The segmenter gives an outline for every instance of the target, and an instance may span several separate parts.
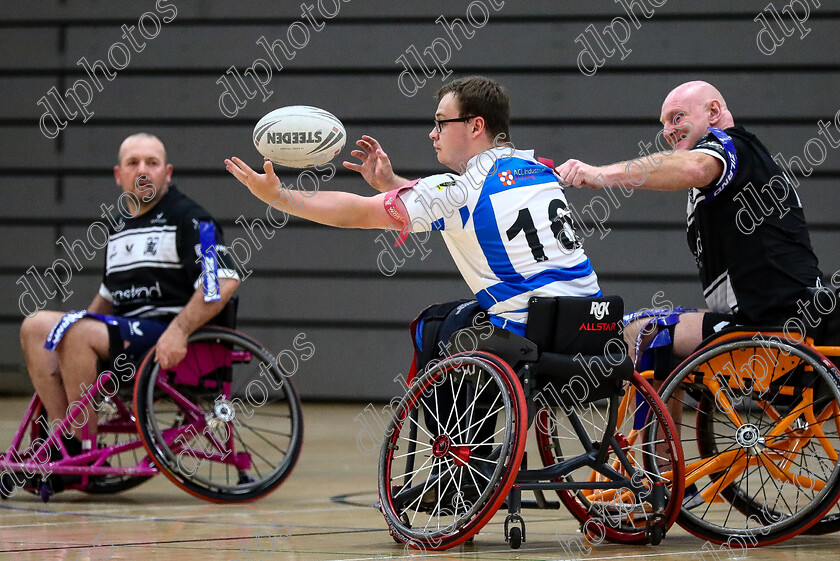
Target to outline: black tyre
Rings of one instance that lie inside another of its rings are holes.
[[[649,543],[652,545],[659,545],[664,537],[665,533],[665,529],[664,526],[658,525],[651,525],[647,531]]]
[[[514,526],[510,529],[509,540],[511,549],[519,549],[521,545],[522,541],[522,533],[519,527]]]
[[[244,502],[258,499],[276,489],[291,472],[298,458],[303,438],[303,422],[299,398],[291,382],[270,352],[254,339],[233,330],[213,327],[201,329],[189,338],[191,352],[175,369],[163,371],[153,359],[154,349],[147,355],[136,377],[135,394],[136,424],[146,447],[160,471],[177,485],[195,496],[214,502]]]

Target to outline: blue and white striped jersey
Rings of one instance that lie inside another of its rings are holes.
[[[484,152],[470,159],[463,175],[449,173],[426,177],[398,194],[408,213],[412,232],[439,230],[457,266],[482,308],[488,311],[494,324],[524,335],[529,297],[535,296],[587,296],[600,295],[597,278],[576,234],[564,192],[552,170],[534,159],[533,151],[520,151],[501,146]]]

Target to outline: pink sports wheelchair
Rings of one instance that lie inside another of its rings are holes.
[[[190,494],[214,502],[246,502],[259,499],[277,488],[290,474],[298,458],[303,438],[303,423],[300,401],[289,377],[269,350],[252,338],[231,328],[206,326],[189,337],[187,356],[173,369],[162,369],[154,359],[153,347],[138,365],[112,364],[103,371],[66,418],[50,422],[38,396],[34,395],[8,449],[0,455],[0,494],[5,500],[19,488],[39,495],[45,503],[56,491],[75,489],[94,494],[110,494],[130,489],[161,473]],[[84,418],[92,407],[98,419],[93,447],[70,456],[61,436],[72,434],[72,426],[87,425]]]

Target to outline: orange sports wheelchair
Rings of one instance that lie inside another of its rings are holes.
[[[154,359],[154,348],[147,352],[139,364],[111,364],[86,391],[74,411],[62,420],[48,420],[37,394],[32,399],[8,449],[0,455],[0,494],[5,499],[20,488],[39,495],[46,503],[55,492],[71,488],[94,494],[116,493],[137,486],[160,472],[190,494],[214,502],[242,502],[256,500],[277,488],[293,470],[302,444],[303,426],[300,402],[292,383],[271,352],[254,339],[232,328],[205,326],[189,337],[187,356],[173,369],[162,369]],[[81,427],[91,406],[97,416],[95,447],[71,456],[62,442],[62,435],[72,435],[72,426]]]
[[[821,534],[840,530],[840,507],[836,506],[840,490],[840,372],[836,366],[840,353],[840,308],[824,318],[821,329],[807,336],[784,325],[761,328],[729,327],[707,338],[694,353],[672,370],[666,330],[674,322],[673,311],[665,311],[653,322],[664,342],[655,352],[661,354],[642,375],[646,380],[665,379],[658,392],[675,417],[686,460],[686,493],[677,522],[689,532],[716,543],[737,543],[742,547],[764,546],[804,533]]]

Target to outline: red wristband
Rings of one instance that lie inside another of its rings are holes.
[[[398,247],[404,243],[410,231],[410,224],[407,224],[407,220],[399,211],[396,206],[396,199],[402,191],[411,188],[421,180],[418,178],[409,182],[405,185],[387,192],[384,201],[384,207],[387,213],[393,218],[401,223],[403,227],[397,239],[394,247]]]

